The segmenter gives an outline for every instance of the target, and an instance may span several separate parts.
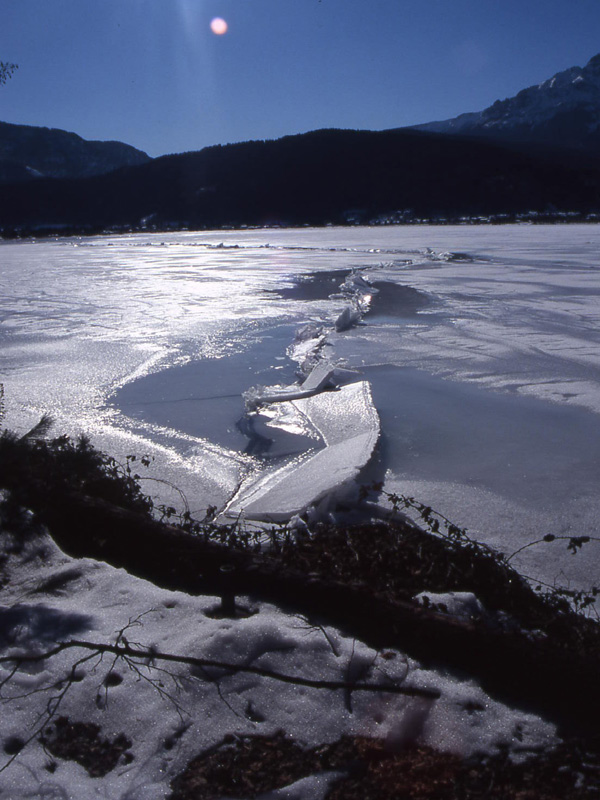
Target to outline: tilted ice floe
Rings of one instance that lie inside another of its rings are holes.
[[[294,340],[287,350],[288,357],[293,361],[297,362],[303,374],[308,375],[313,368],[317,365],[322,357],[322,349],[326,343],[327,337],[322,328],[324,327],[308,323],[297,330]]]
[[[248,411],[253,411],[263,405],[274,403],[294,400],[310,396],[319,393],[329,386],[334,386],[335,380],[336,368],[327,362],[322,362],[316,365],[302,384],[293,384],[288,386],[254,387],[243,394]]]
[[[347,305],[339,315],[335,321],[334,325],[336,332],[343,332],[349,330],[360,322],[364,314],[368,312],[372,298],[379,291],[370,282],[361,275],[355,272],[348,276],[340,288],[342,298],[350,300],[351,305]]]
[[[362,319],[362,313],[359,308],[354,308],[350,306],[346,306],[335,321],[335,328],[336,332],[343,332],[355,326]]]
[[[342,285],[341,288],[342,293],[365,298],[369,298],[378,293],[378,289],[373,286],[368,280],[361,275],[355,272],[348,276]]]
[[[450,251],[444,252],[436,252],[430,248],[426,248],[423,252],[429,260],[434,261],[457,262],[471,262],[475,259],[469,253],[461,252],[454,252]]]
[[[339,496],[355,478],[371,457],[379,436],[379,418],[373,403],[369,381],[359,381],[342,387],[334,391],[325,391],[309,397],[285,401],[294,405],[319,432],[325,444],[324,449],[310,453],[279,468],[259,475],[257,479],[243,485],[224,511],[226,517],[254,520],[286,521],[314,506],[326,497]]]

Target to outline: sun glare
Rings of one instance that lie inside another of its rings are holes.
[[[210,26],[213,33],[217,35],[222,35],[226,33],[228,29],[227,23],[223,18],[217,17],[211,21]]]

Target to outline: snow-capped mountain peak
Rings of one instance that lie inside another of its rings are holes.
[[[600,53],[591,59],[583,68],[576,66],[558,73],[539,84],[523,89],[513,97],[497,101],[483,111],[463,114],[454,119],[417,126],[421,130],[436,132],[473,135],[524,141],[539,140],[554,144],[558,144],[587,149],[597,147],[600,128]]]

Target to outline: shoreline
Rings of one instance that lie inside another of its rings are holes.
[[[466,227],[478,226],[483,227],[513,225],[596,225],[600,223],[600,212],[584,215],[579,212],[564,211],[551,214],[536,212],[515,215],[477,216],[470,218],[461,217],[445,219],[437,218],[388,222],[350,223],[346,224],[323,222],[320,226],[314,223],[278,224],[259,226],[250,225],[191,228],[185,225],[181,227],[165,226],[135,227],[117,228],[113,227],[97,228],[90,226],[75,227],[67,225],[60,225],[37,229],[28,228],[0,229],[0,241],[12,242],[20,240],[45,239],[68,237],[86,237],[145,234],[200,233],[223,233],[256,231],[293,230],[313,229],[318,230],[335,228],[344,230],[360,228],[449,227],[453,226]]]

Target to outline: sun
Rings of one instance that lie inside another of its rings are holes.
[[[217,35],[224,35],[228,29],[228,25],[226,21],[220,17],[216,17],[210,22],[210,27],[213,33]]]

